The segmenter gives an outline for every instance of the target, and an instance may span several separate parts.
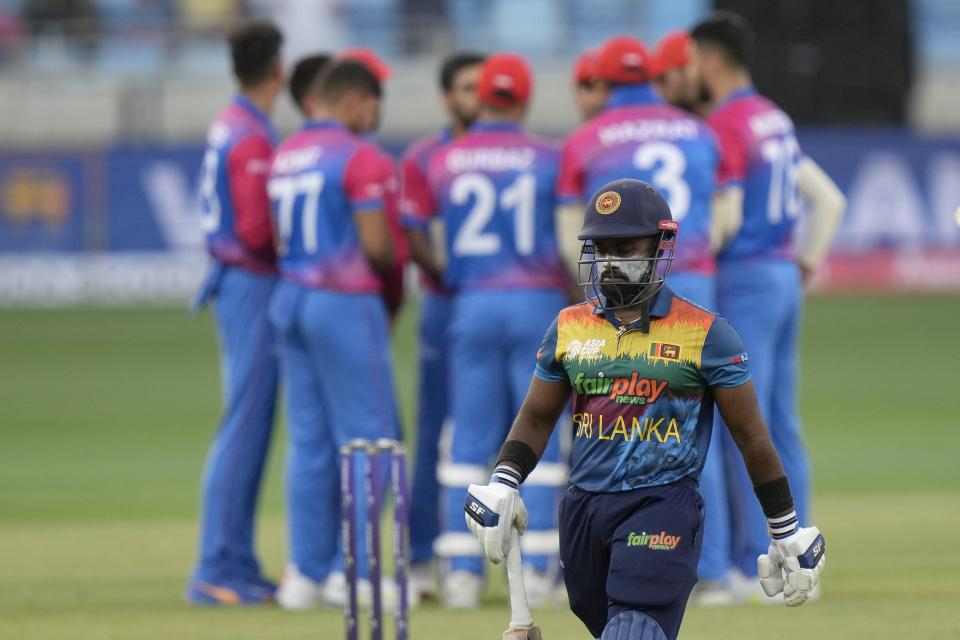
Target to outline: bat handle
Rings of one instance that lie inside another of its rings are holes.
[[[510,629],[532,628],[533,624],[532,615],[529,608],[524,582],[522,561],[520,549],[519,533],[516,528],[511,528],[511,543],[506,563],[506,567],[511,607],[511,616]]]

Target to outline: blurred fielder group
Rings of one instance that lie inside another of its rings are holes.
[[[484,550],[468,528],[463,505],[468,486],[486,484],[560,312],[573,303],[591,308],[615,290],[584,289],[581,226],[591,215],[614,217],[619,206],[648,206],[630,194],[631,186],[606,188],[622,179],[642,180],[667,202],[677,230],[669,284],[679,298],[726,317],[745,347],[734,364],[746,368],[796,502],[793,528],[810,523],[810,476],[796,409],[796,346],[804,286],[823,260],[843,212],[844,199],[831,180],[799,148],[790,117],[754,90],[748,71],[752,45],[750,28],[735,14],[718,12],[687,31],[669,34],[651,51],[638,39],[620,35],[581,55],[573,69],[572,96],[550,96],[550,100],[574,99],[584,122],[561,143],[535,137],[522,128],[535,81],[526,60],[514,54],[458,52],[441,62],[438,92],[449,116],[434,135],[412,143],[397,163],[373,138],[392,69],[367,48],[306,57],[285,74],[278,28],[262,21],[239,26],[228,37],[238,94],[209,128],[198,192],[212,266],[196,304],[213,306],[220,341],[224,409],[204,470],[199,554],[185,597],[198,606],[276,603],[289,610],[343,605],[346,591],[340,535],[339,447],[353,439],[401,438],[390,346],[392,320],[404,300],[406,263],[413,261],[420,271],[418,404],[410,527],[412,592],[460,609],[478,606],[484,585]],[[699,480],[703,521],[691,603],[721,606],[759,598],[757,557],[769,551],[771,517],[726,428],[710,429],[714,406],[704,398],[706,439],[700,436],[687,479]],[[565,412],[518,489],[529,514],[521,540],[528,597],[535,606],[566,604],[557,505],[568,488],[572,440],[586,436],[588,415]],[[263,574],[255,552],[255,509],[281,385],[289,424],[285,475],[288,563],[279,587]],[[287,89],[304,117],[302,128],[281,141],[270,120],[274,104]],[[672,455],[665,425],[645,442],[624,442],[623,455]],[[620,389],[632,404],[656,403],[658,383],[635,378]],[[630,531],[629,546],[676,546],[682,538],[660,531]],[[568,358],[587,358],[608,348],[600,338],[563,345]],[[572,392],[586,396],[608,388],[600,377],[570,379]],[[651,342],[650,353],[668,364],[690,347]]]

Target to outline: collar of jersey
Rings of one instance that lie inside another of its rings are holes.
[[[649,313],[650,317],[665,317],[669,313],[674,293],[665,283],[657,293],[653,302],[650,307]],[[601,315],[616,328],[620,329],[623,325],[616,317],[613,311],[604,309],[602,304],[604,296],[600,295],[600,303],[595,306],[594,315]],[[627,325],[630,329],[632,324],[636,324],[639,320]]]
[[[470,133],[495,132],[521,132],[521,127],[519,123],[507,121],[487,121],[485,122],[477,122],[470,126]]]
[[[234,97],[233,103],[248,113],[264,127],[272,139],[276,139],[276,133],[273,124],[265,113],[251,100],[243,94],[239,94]]]
[[[342,123],[332,118],[323,118],[321,119],[310,119],[305,122],[303,126],[303,130],[326,129],[335,129],[346,130],[346,126]]]
[[[441,144],[446,144],[452,141],[454,138],[452,127],[446,127],[442,129],[438,135]]]
[[[718,103],[714,109],[717,109],[740,99],[753,96],[757,94],[755,87],[752,84],[737,90],[728,95],[722,102]]]
[[[652,105],[663,104],[663,99],[657,92],[651,83],[641,83],[643,84],[624,85],[614,88],[605,104],[604,109],[611,109],[620,107],[640,105]]]

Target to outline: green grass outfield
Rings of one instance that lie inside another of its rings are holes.
[[[213,325],[209,316],[191,318],[179,309],[0,311],[0,639],[318,639],[342,636],[339,612],[288,613],[273,609],[232,611],[188,609],[180,596],[195,552],[198,485],[203,457],[218,415],[219,387]],[[960,638],[960,412],[958,316],[960,297],[818,297],[809,302],[802,343],[801,408],[815,467],[816,521],[828,539],[828,559],[823,601],[796,610],[755,605],[721,610],[690,610],[681,638],[818,638]],[[509,618],[498,573],[480,611],[450,612],[427,606],[412,615],[413,639],[494,640]],[[284,562],[281,480],[282,437],[277,438],[264,495],[260,548],[269,574],[279,575]],[[398,325],[397,382],[408,419],[413,410],[413,311],[409,311]],[[537,617],[547,640],[585,639],[589,636],[569,611],[542,611]]]

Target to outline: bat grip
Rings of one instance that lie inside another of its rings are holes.
[[[511,527],[511,543],[506,562],[506,568],[510,598],[511,610],[510,629],[532,628],[533,624],[532,615],[529,608],[524,582],[522,561],[520,549],[520,537],[517,529]]]

